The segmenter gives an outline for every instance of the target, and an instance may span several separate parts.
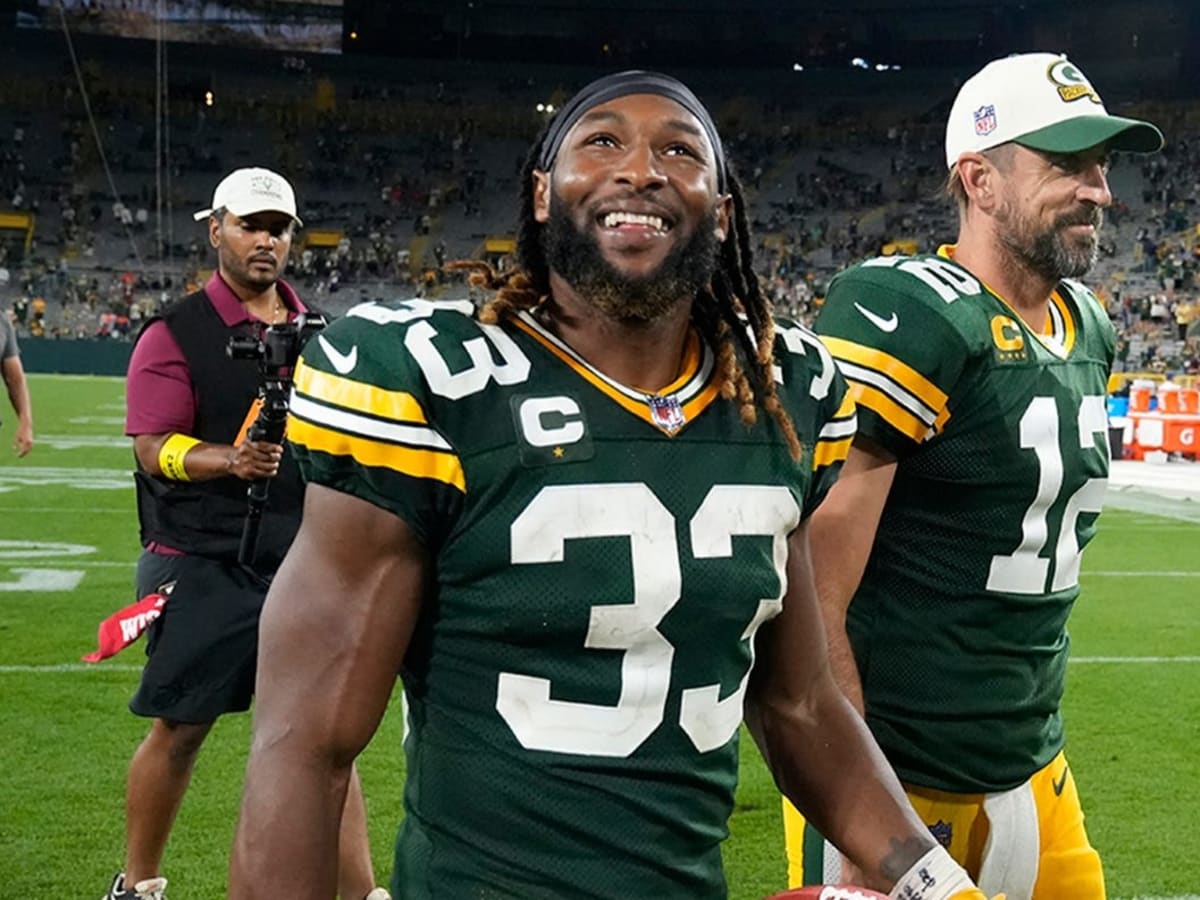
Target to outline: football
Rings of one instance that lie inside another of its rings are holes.
[[[834,886],[830,885],[816,885],[792,889],[784,892],[772,895],[764,900],[889,900],[888,895],[866,888],[849,885]]]

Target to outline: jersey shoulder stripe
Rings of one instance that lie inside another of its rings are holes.
[[[930,380],[902,360],[884,350],[846,339],[826,335],[822,339],[833,355],[850,385],[850,391],[856,403],[872,409],[892,423],[894,427],[914,440],[922,440],[929,434],[941,431],[950,417],[947,394]]]
[[[848,390],[833,417],[822,426],[819,432],[813,458],[813,467],[815,471],[845,462],[848,454],[857,429],[856,403]]]
[[[317,368],[327,362],[317,344],[309,344],[296,369],[287,432],[288,439],[299,448],[345,459],[367,467],[388,469],[411,477],[433,479],[465,492],[465,477],[461,461],[446,439],[429,425],[426,414],[417,398],[407,391],[388,389]]]

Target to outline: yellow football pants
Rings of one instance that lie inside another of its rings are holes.
[[[1106,894],[1100,856],[1089,842],[1075,782],[1062,752],[1030,779],[1039,829],[1039,856],[1032,900],[1105,900]],[[917,813],[956,861],[963,865],[974,880],[978,878],[985,844],[989,834],[989,823],[983,811],[983,794],[959,794],[905,785],[907,794]],[[826,883],[824,870],[825,842],[787,800],[783,800],[789,887]]]

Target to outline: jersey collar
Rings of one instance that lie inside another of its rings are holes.
[[[1055,356],[1063,358],[1069,355],[1074,346],[1078,329],[1074,313],[1063,295],[1061,282],[1050,295],[1048,313],[1044,326],[1040,333],[1030,328],[1008,301],[1002,295],[973,273],[969,273],[991,294],[1012,312],[1015,321],[1020,322],[1024,328],[1037,337],[1044,348]],[[954,258],[955,244],[942,244],[937,251],[938,256],[956,264]]]
[[[715,359],[713,352],[694,330],[689,333],[680,375],[673,383],[658,391],[647,391],[620,383],[596,369],[567,344],[547,329],[528,311],[520,311],[513,320],[514,324],[594,387],[626,410],[669,436],[674,436],[716,399],[718,390],[713,378]]]

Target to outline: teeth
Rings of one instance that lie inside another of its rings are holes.
[[[665,230],[662,218],[654,215],[647,215],[625,212],[610,212],[604,218],[603,223],[605,228],[613,228],[623,224],[631,224],[648,226],[660,231]]]

